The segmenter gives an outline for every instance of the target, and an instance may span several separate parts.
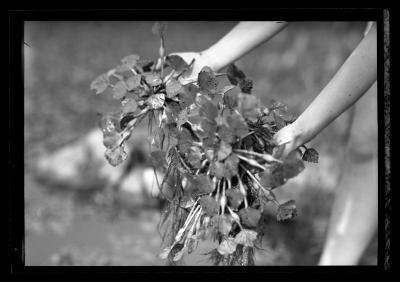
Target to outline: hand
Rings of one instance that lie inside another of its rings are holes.
[[[273,137],[273,140],[279,145],[281,145],[286,144],[282,154],[282,158],[284,158],[293,151],[297,149],[300,146],[304,144],[303,139],[303,135],[304,137],[303,131],[299,128],[298,127],[296,123],[295,122],[293,123],[288,125],[279,130]]]
[[[177,55],[183,58],[183,59],[187,64],[191,63],[193,59],[195,60],[191,70],[180,77],[180,82],[184,84],[185,84],[185,81],[190,81],[197,80],[198,74],[201,70],[203,67],[207,66],[214,70],[214,72],[218,70],[214,69],[214,65],[205,52],[183,52],[179,53],[172,53],[168,55]]]

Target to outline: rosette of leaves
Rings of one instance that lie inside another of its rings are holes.
[[[121,111],[102,116],[99,123],[103,133],[107,159],[111,165],[118,165],[126,159],[124,144],[138,123],[146,117],[148,121],[150,153],[154,168],[164,172],[165,176],[159,183],[160,195],[170,203],[162,216],[159,227],[164,242],[160,257],[167,260],[170,265],[179,265],[185,255],[194,251],[201,240],[213,240],[218,242],[218,247],[208,253],[215,265],[254,265],[254,250],[258,243],[257,238],[265,205],[276,205],[277,221],[292,220],[297,214],[295,202],[291,201],[281,204],[272,191],[303,171],[304,161],[318,162],[318,154],[315,149],[303,146],[304,152],[299,149],[282,159],[281,152],[285,148],[274,143],[273,136],[280,129],[293,121],[293,116],[288,113],[285,105],[277,101],[266,107],[256,96],[251,94],[253,82],[233,64],[227,67],[226,73],[217,73],[205,66],[194,80],[181,83],[180,77],[192,68],[193,60],[189,65],[178,55],[165,56],[165,39],[166,23],[155,23],[152,32],[160,37],[159,57],[156,64],[149,60],[142,59],[137,55],[130,55],[123,58],[118,66],[101,75],[93,81],[91,87],[98,94],[111,90],[110,95],[121,103]],[[222,85],[220,76],[226,76],[230,84]]]

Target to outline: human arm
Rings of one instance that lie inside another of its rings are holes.
[[[251,21],[249,22],[239,22],[236,26],[217,42],[205,50],[198,52],[193,52],[173,53],[176,55],[180,55],[188,64],[194,57],[195,61],[192,71],[185,76],[186,79],[196,77],[197,75],[204,66],[208,66],[215,71],[218,71],[240,58],[261,44],[266,42],[288,25],[288,22],[265,21],[263,22]]]
[[[371,29],[371,30],[363,39],[330,81],[301,115],[291,124],[283,128],[275,134],[274,139],[279,144],[287,143],[283,155],[287,155],[298,147],[310,141],[334,120],[356,102],[370,87],[375,82],[377,74],[377,47],[376,24]]]

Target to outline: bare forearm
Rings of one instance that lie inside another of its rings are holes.
[[[376,27],[374,26],[368,34],[360,43],[328,84],[294,123],[294,127],[301,132],[301,138],[300,143],[305,143],[309,141],[341,114],[356,102],[369,88],[375,82],[377,74],[377,62]]]
[[[206,50],[202,52],[204,56],[210,63],[213,69],[217,71],[225,67],[230,63],[235,61],[246,54],[253,49],[272,38],[276,34],[284,28],[289,23],[285,22],[257,22],[241,22],[234,27],[234,28],[215,44]]]

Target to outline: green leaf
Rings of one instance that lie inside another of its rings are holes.
[[[132,69],[137,63],[140,58],[139,55],[133,54],[131,55],[129,55],[121,59],[122,65],[130,69]]]
[[[211,121],[203,119],[201,122],[201,127],[203,131],[198,133],[200,137],[201,137],[203,142],[206,142],[203,140],[208,138],[211,140],[215,140],[215,133],[217,129],[217,122],[216,124],[215,120]],[[206,146],[205,144],[204,146]]]
[[[119,75],[123,75],[122,76],[121,78],[125,77],[129,77],[133,75],[133,73],[128,65],[124,64],[119,64],[115,69],[115,74]]]
[[[313,148],[307,148],[304,153],[302,157],[303,160],[306,161],[314,163],[318,163],[319,157],[319,153]]]
[[[142,72],[147,72],[151,71],[151,67],[154,65],[154,61],[147,59],[139,59],[136,66],[139,71]]]
[[[226,95],[231,92],[233,91],[230,91],[238,87],[235,86],[233,85],[226,85],[228,86],[224,86],[220,91],[219,89],[218,94],[222,95]],[[237,91],[236,93],[238,93]]]
[[[114,167],[120,164],[127,158],[127,154],[124,150],[122,146],[120,146],[113,150],[109,149],[106,150],[105,155],[106,158],[110,165],[114,166]]]
[[[182,257],[180,257],[186,250],[186,249],[183,244],[177,243],[179,244],[174,244],[173,247],[170,252],[168,256],[169,261],[174,261],[178,260]],[[184,250],[183,251],[183,252],[180,251]],[[175,259],[176,257],[176,260]]]
[[[244,80],[246,78],[245,74],[232,63],[233,64],[228,65],[227,70],[227,76],[230,83],[234,85],[238,85],[240,81]]]
[[[188,115],[188,120],[191,124],[191,128],[198,133],[201,131],[203,131],[202,122],[207,120],[202,116],[196,115],[192,115],[192,113],[190,113],[189,117]]]
[[[260,173],[261,178],[261,182],[265,187],[274,188],[278,187],[282,185],[286,182],[284,178],[283,169],[283,165],[281,164],[270,164],[272,165],[265,170],[265,171]]]
[[[212,193],[214,189],[211,181],[208,175],[193,175],[187,174],[186,177],[188,181],[188,185],[186,189],[193,198],[197,197],[198,196],[207,194]]]
[[[251,81],[252,80],[247,79],[243,80],[239,82],[239,86],[242,92],[247,94],[251,94],[251,93],[253,86],[253,82]]]
[[[176,253],[174,257],[173,256],[173,261],[177,261],[181,260],[183,256],[187,251],[187,247],[185,244],[184,247]]]
[[[201,167],[201,163],[202,157],[201,151],[198,147],[192,146],[187,157],[187,161],[193,168],[198,169]]]
[[[236,86],[233,90],[226,93],[224,95],[223,101],[227,108],[232,109],[238,106],[238,97],[239,93],[237,88]]]
[[[186,109],[184,109],[180,112],[179,113],[178,118],[176,122],[177,123],[177,127],[180,127],[188,121],[188,114]]]
[[[231,188],[226,191],[226,198],[227,196],[229,206],[234,209],[238,209],[238,207],[242,204],[244,197],[244,196],[240,190],[239,189]]]
[[[177,55],[170,55],[166,57],[166,61],[170,67],[176,71],[178,73],[180,73],[189,69],[190,67],[185,61],[183,58]]]
[[[164,140],[165,138],[165,133],[163,128],[161,127],[157,127],[153,132],[153,137],[149,137],[154,139],[150,139],[153,144],[154,147],[157,148],[162,149]]]
[[[243,118],[239,115],[236,113],[234,113],[226,117],[227,122],[232,129],[233,129],[234,135],[240,138],[242,138],[246,136],[249,132],[247,124]]]
[[[122,109],[123,113],[127,114],[128,113],[135,112],[137,110],[138,106],[137,102],[133,99],[127,99],[127,101],[124,100],[124,102],[122,106]]]
[[[235,136],[233,131],[231,128],[224,124],[222,124],[218,129],[217,133],[218,133],[219,138],[225,142],[226,143],[233,143],[235,140]]]
[[[297,215],[297,210],[296,205],[294,200],[291,200],[279,205],[277,215],[277,220],[279,221],[283,221],[290,220],[296,217]]]
[[[243,245],[247,247],[254,247],[254,241],[256,240],[257,236],[257,232],[253,230],[247,229],[242,229],[235,237],[234,241],[237,244]]]
[[[228,179],[230,179],[236,175],[238,174],[238,169],[239,159],[236,154],[231,154],[225,159],[224,164],[224,177]]]
[[[103,134],[113,134],[120,131],[119,121],[117,117],[115,115],[111,114],[106,114],[108,115],[100,115],[100,117],[98,121],[98,125],[101,130],[102,130]]]
[[[211,162],[214,160],[215,154],[214,149],[212,148],[207,148],[205,151],[206,158]]]
[[[104,134],[103,137],[103,144],[106,148],[110,149],[114,147],[119,143],[120,139],[119,133],[115,132],[112,134]]]
[[[97,91],[96,92],[96,94],[99,94],[105,91],[109,85],[110,83],[109,76],[108,78],[107,74],[102,74],[99,76],[94,80],[92,82],[89,89]]]
[[[218,229],[220,233],[224,235],[228,235],[232,228],[233,219],[232,216],[225,214],[223,214],[219,216],[218,225]]]
[[[219,179],[223,178],[225,176],[224,171],[225,171],[224,167],[224,163],[216,161],[214,163],[213,161],[210,167],[210,171],[211,175],[213,175]]]
[[[217,249],[220,254],[223,255],[228,255],[233,254],[236,250],[237,244],[234,240],[234,239],[229,237],[226,239],[224,239],[218,247]]]
[[[197,234],[192,237],[188,238],[187,245],[187,250],[188,254],[191,254],[197,247],[199,242],[200,236],[198,235],[202,232],[200,231],[199,230],[199,234]]]
[[[199,203],[206,215],[211,216],[218,214],[219,209],[219,205],[217,201],[215,199],[208,195],[206,195],[201,197]]]
[[[121,80],[116,83],[113,88],[113,98],[116,99],[122,99],[125,95],[127,91],[127,87],[125,82]]]
[[[303,161],[300,157],[297,151],[292,151],[285,159],[283,165],[283,176],[285,179],[289,179],[294,177],[296,176],[303,171],[305,167]]]
[[[215,94],[217,93],[218,81],[212,69],[206,66],[199,72],[198,77],[198,84],[201,91],[205,93],[211,94]]]
[[[178,133],[178,148],[180,152],[180,153],[184,154],[188,153],[192,145],[193,138],[189,130],[188,129],[183,127],[180,132],[179,130]]]
[[[249,207],[242,209],[238,212],[239,216],[243,225],[249,228],[254,228],[258,226],[258,223],[261,217],[261,213],[259,210]]]
[[[149,109],[158,109],[163,107],[165,100],[165,95],[163,94],[155,94],[151,96],[146,100],[146,104],[151,108]]]
[[[221,140],[219,149],[217,153],[217,157],[218,161],[222,161],[226,159],[231,153],[232,152],[232,148],[230,144],[223,141],[222,142]]]
[[[165,152],[160,150],[155,151],[151,152],[151,162],[154,167],[159,168],[165,168],[167,165],[165,157]]]
[[[171,79],[167,85],[166,86],[166,93],[168,98],[172,98],[181,93],[184,93],[184,89],[182,85],[175,79]]]
[[[175,245],[170,245],[172,246],[169,246],[163,249],[161,253],[159,254],[159,258],[163,259],[167,259],[169,254],[174,246]]]
[[[243,93],[250,94],[253,86],[252,80],[246,79],[246,75],[233,64],[230,64],[227,69],[227,73],[230,83],[234,85],[238,85]]]
[[[272,105],[269,107],[270,111],[274,111],[278,113],[276,114],[282,115],[286,113],[287,113],[287,106],[283,103],[278,101],[272,100]]]
[[[239,93],[238,99],[238,106],[239,110],[243,117],[250,120],[251,121],[255,121],[264,114],[262,112],[261,110],[262,104],[260,100],[256,97],[254,96],[241,93]]]
[[[139,73],[138,75],[134,75],[130,77],[126,80],[126,84],[128,91],[131,91],[141,86],[141,76]]]
[[[154,23],[152,27],[152,32],[153,34],[158,36],[163,37],[167,28],[167,22],[163,21],[158,21]]]
[[[169,102],[165,108],[165,113],[167,117],[166,125],[167,124],[175,123],[178,121],[180,113],[182,112],[181,109],[180,105],[176,102]]]
[[[196,95],[199,91],[198,87],[192,84],[188,84],[184,86],[184,91],[178,95],[179,97],[179,102],[182,106],[183,107],[187,107],[191,105],[195,102]]]
[[[199,115],[213,122],[218,115],[218,109],[212,102],[208,100],[203,100],[201,106],[200,105]]]
[[[161,78],[158,74],[152,73],[147,73],[143,76],[145,76],[145,80],[148,85],[152,87],[157,86],[158,86],[162,83],[162,79]]]
[[[210,136],[206,137],[203,137],[202,140],[203,146],[206,150],[210,148],[214,148],[215,145],[218,141],[215,136],[212,137]]]
[[[134,114],[133,113],[129,113],[127,114],[121,119],[119,125],[120,123],[120,126],[121,130],[125,129],[125,128],[129,122],[135,118]]]

